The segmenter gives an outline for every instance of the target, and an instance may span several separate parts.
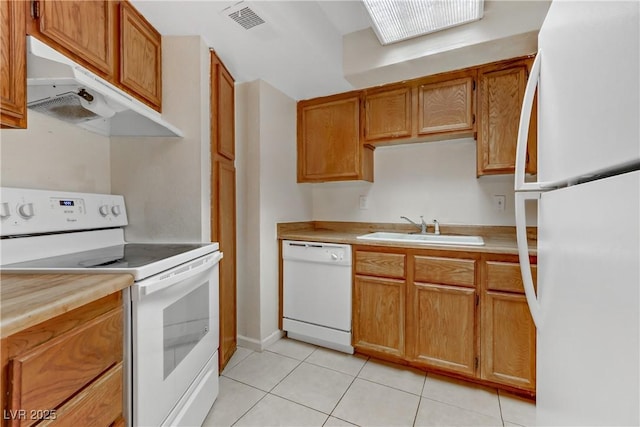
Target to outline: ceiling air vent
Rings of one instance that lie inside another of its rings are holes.
[[[227,15],[247,30],[266,22],[252,10],[248,6]]]

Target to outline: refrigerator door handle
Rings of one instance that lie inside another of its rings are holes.
[[[538,191],[542,189],[542,183],[533,182],[529,183],[525,182],[525,172],[527,156],[528,140],[528,135],[531,115],[533,108],[533,103],[539,81],[542,56],[542,50],[539,50],[533,63],[525,90],[521,112],[517,140],[515,167],[515,191],[531,190]]]
[[[526,297],[530,312],[536,327],[540,328],[542,322],[540,305],[535,291],[529,258],[529,250],[527,238],[525,204],[526,200],[539,200],[542,192],[515,192],[515,207],[516,233],[519,259],[522,278]]]

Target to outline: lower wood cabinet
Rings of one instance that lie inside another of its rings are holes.
[[[517,256],[470,252],[389,248],[354,246],[353,344],[357,352],[425,369],[467,378],[479,382],[530,395],[535,393],[535,367],[536,333],[525,298]],[[535,277],[535,257],[531,257],[532,263]]]
[[[6,426],[28,426],[42,422],[38,425],[84,425],[107,426],[123,418],[123,312],[121,294],[116,293],[7,337],[2,342],[3,418]]]
[[[485,278],[483,284],[481,325],[482,329],[481,352],[482,356],[481,377],[487,380],[528,390],[535,391],[536,329],[529,311],[520,274],[520,267],[516,260],[509,261],[486,261]],[[536,265],[531,265],[535,277]]]
[[[405,351],[405,309],[406,283],[404,279],[406,274],[406,255],[401,253],[380,252],[365,250],[355,250],[354,268],[355,272],[353,300],[353,346],[360,351],[367,351],[394,359],[404,357]]]
[[[416,363],[457,372],[473,375],[475,371],[475,325],[476,289],[432,284],[414,283],[412,287],[412,298],[411,305],[412,311],[409,322],[413,333],[410,340],[412,350],[411,357]]]
[[[417,364],[472,375],[476,369],[476,298],[475,260],[454,258],[419,253],[410,257],[413,265],[412,283],[408,300],[409,308],[412,312],[407,321],[408,328],[411,332],[408,340],[411,351],[408,356]]]
[[[354,307],[353,341],[356,348],[360,350],[367,349],[388,355],[400,357],[404,355],[405,282],[402,280],[360,276],[356,276],[354,287],[354,299],[356,303]]]

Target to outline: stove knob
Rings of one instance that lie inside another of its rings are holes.
[[[11,215],[10,212],[9,205],[7,202],[3,202],[1,203],[0,204],[0,218],[4,219],[9,217]]]
[[[18,213],[22,218],[27,219],[33,217],[35,213],[34,212],[33,203],[24,203],[18,207]]]
[[[111,211],[114,216],[119,216],[121,213],[121,209],[119,205],[114,205],[111,207]]]
[[[109,213],[109,209],[108,205],[101,205],[99,208],[99,212],[101,216],[106,217]]]

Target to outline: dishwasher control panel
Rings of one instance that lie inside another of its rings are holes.
[[[284,240],[283,243],[283,253],[282,251],[283,260],[294,260],[310,262],[335,264],[342,265],[352,265],[351,245],[315,242],[297,241]]]

